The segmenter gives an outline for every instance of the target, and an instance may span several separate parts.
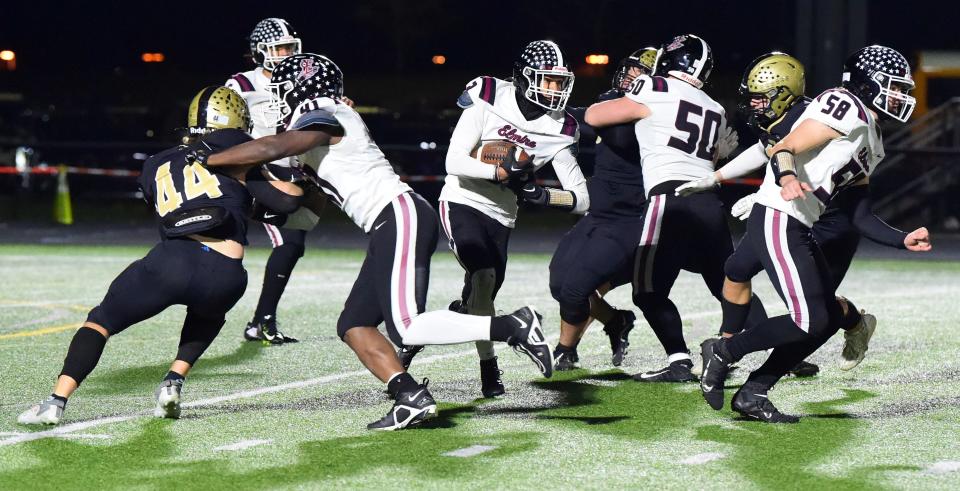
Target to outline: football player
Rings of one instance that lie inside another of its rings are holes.
[[[788,134],[811,100],[804,96],[805,88],[804,67],[800,61],[785,53],[773,52],[758,57],[746,69],[740,86],[741,110],[746,116],[748,126],[759,134],[759,141],[712,175],[678,188],[678,193],[685,194],[715,187],[721,180],[741,177],[765,166],[768,160],[765,151]],[[823,213],[811,229],[811,234],[821,249],[828,264],[834,289],[839,288],[856,252],[861,234],[875,242],[905,249],[904,233],[889,226],[871,212],[871,203],[867,186],[855,185],[841,190],[827,203]],[[750,248],[749,239],[743,238],[725,265],[726,278],[723,289],[721,335],[728,337],[743,330],[751,289],[750,280],[764,269],[759,259]],[[862,361],[876,325],[876,317],[861,310],[861,322],[854,326],[840,326],[846,332],[841,369],[850,370]],[[734,205],[741,221],[749,217],[750,207],[757,196],[753,194]],[[815,374],[819,368],[810,362],[802,362],[790,372],[798,376]]]
[[[700,384],[703,396],[712,408],[719,410],[723,404],[723,385],[731,364],[748,353],[774,348],[766,362],[751,374],[734,396],[731,405],[733,410],[745,416],[772,423],[795,423],[798,417],[781,413],[768,398],[767,393],[787,371],[812,353],[843,326],[861,323],[861,314],[850,300],[841,301],[835,297],[835,280],[812,231],[833,199],[842,197],[852,185],[867,188],[870,175],[885,155],[877,123],[879,117],[905,122],[912,112],[916,100],[908,94],[913,87],[908,61],[898,52],[888,47],[873,45],[858,50],[845,61],[841,87],[827,90],[808,104],[785,137],[767,151],[771,161],[747,223],[749,251],[757,256],[788,309],[788,314],[771,318],[732,337],[706,340],[702,345],[703,371]],[[915,251],[930,251],[929,234],[924,227],[908,234],[899,232],[893,243]]]
[[[383,321],[395,346],[460,343],[481,341],[504,341],[531,358],[545,377],[552,375],[552,357],[541,327],[539,314],[527,306],[503,317],[468,315],[448,310],[425,312],[430,262],[439,237],[438,217],[431,206],[402,182],[371,137],[359,114],[342,101],[343,77],[339,68],[328,58],[311,53],[287,57],[273,71],[270,87],[272,108],[276,110],[285,131],[209,156],[197,155],[209,165],[248,164],[296,156],[299,161],[313,170],[321,188],[370,238],[366,257],[336,326],[338,334],[375,376],[385,383],[396,404],[385,416],[367,427],[376,430],[394,430],[417,424],[437,414],[436,403],[427,388],[427,380],[419,385],[403,367],[392,344],[376,328]]]
[[[633,298],[665,349],[668,364],[665,368],[638,374],[636,380],[647,382],[688,382],[697,380],[691,371],[693,364],[683,336],[680,313],[668,296],[681,268],[699,273],[715,298],[720,299],[724,275],[722,265],[733,249],[731,237],[719,198],[715,192],[698,193],[683,197],[674,196],[675,190],[687,182],[705,177],[713,172],[716,159],[728,155],[736,145],[735,133],[727,127],[724,109],[702,90],[713,66],[712,53],[707,43],[696,35],[680,35],[661,48],[653,76],[641,75],[632,82],[624,97],[594,104],[585,113],[586,122],[595,127],[633,123],[638,145],[647,202],[634,264]]]
[[[234,91],[225,87],[206,87],[195,96],[188,110],[189,137],[186,144],[160,152],[145,161],[140,179],[140,186],[148,202],[152,203],[159,222],[160,242],[143,258],[130,264],[111,284],[102,302],[90,311],[86,320],[73,337],[53,392],[49,398],[20,414],[17,421],[23,424],[56,424],[60,421],[68,399],[96,366],[108,340],[133,325],[156,315],[171,305],[187,305],[178,352],[166,376],[156,391],[155,417],[179,418],[181,394],[185,376],[218,334],[225,321],[225,315],[241,297],[247,284],[247,275],[242,263],[246,241],[246,218],[251,205],[251,197],[244,185],[249,166],[231,166],[212,173],[189,159],[189,154],[199,148],[218,151],[249,140],[250,116],[244,100]]]
[[[302,209],[293,216],[280,215],[262,223],[273,247],[266,264],[261,292],[253,318],[244,329],[244,338],[251,341],[261,340],[266,344],[279,344],[297,342],[296,338],[280,332],[277,327],[277,307],[295,266],[304,253],[306,233],[316,225],[318,218],[311,210]],[[275,134],[276,128],[269,124],[266,112],[270,95],[267,89],[273,69],[283,58],[302,52],[302,42],[296,31],[286,20],[279,18],[267,18],[257,23],[249,37],[250,52],[256,67],[251,70],[233,75],[224,84],[242,95],[250,110],[253,123],[252,137],[256,138]],[[290,159],[279,159],[273,165],[288,168],[291,164]]]
[[[610,339],[613,365],[620,366],[629,344],[628,335],[637,317],[630,310],[616,310],[607,306],[598,292],[630,282],[632,261],[642,227],[645,198],[639,150],[633,124],[624,124],[595,129],[583,121],[585,108],[571,108],[570,113],[578,119],[581,139],[595,141],[595,175],[586,182],[591,199],[588,213],[561,239],[550,265],[550,286],[553,297],[559,302],[561,321],[560,338],[554,352],[557,371],[578,368],[579,357],[577,347],[592,316],[605,323],[604,330]],[[647,47],[634,52],[622,60],[614,74],[611,89],[597,97],[601,101],[621,98],[636,77],[652,73],[657,54],[657,48]]]
[[[464,285],[460,301],[450,306],[475,315],[492,315],[495,311],[494,300],[504,280],[509,238],[515,225],[519,196],[526,201],[582,214],[589,206],[586,184],[575,157],[578,132],[576,119],[564,110],[574,84],[574,77],[559,46],[551,41],[542,40],[529,43],[513,66],[513,79],[505,80],[484,76],[470,81],[456,103],[463,111],[452,135],[446,158],[447,177],[440,195],[441,220],[451,248],[465,270]],[[480,361],[481,391],[485,398],[504,394],[493,344],[481,341],[477,346]],[[531,157],[528,161],[518,162],[513,154],[499,166],[490,165],[470,156],[473,150],[486,143],[501,140],[513,142]],[[548,163],[552,163],[563,189],[543,188],[530,179],[531,173]],[[407,367],[421,347],[408,345],[401,349],[400,357]]]

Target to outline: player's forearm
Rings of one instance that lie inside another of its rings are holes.
[[[838,131],[820,122],[808,119],[804,121],[781,141],[767,151],[768,156],[772,156],[781,151],[787,151],[797,155],[821,147],[834,139],[842,136]]]
[[[497,181],[497,166],[484,163],[469,156],[466,152],[459,148],[455,148],[451,146],[446,157],[446,170],[447,174],[456,176]]]
[[[269,136],[238,145],[222,152],[211,155],[207,158],[206,165],[210,166],[243,165],[258,164],[273,161],[285,157],[291,156],[294,154],[284,154],[284,148],[280,145],[275,144],[276,136]]]
[[[906,233],[889,225],[872,212],[872,201],[869,196],[867,186],[856,186],[856,188],[863,188],[847,191],[848,192],[856,192],[861,194],[855,208],[854,214],[852,218],[852,223],[863,236],[875,242],[892,247],[902,249],[906,249],[904,241],[907,235]]]
[[[716,171],[716,176],[719,180],[740,178],[763,167],[768,162],[765,154],[758,144],[743,152]]]

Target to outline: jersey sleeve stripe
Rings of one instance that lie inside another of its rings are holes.
[[[231,78],[236,81],[239,85],[243,92],[248,92],[256,90],[253,85],[250,81],[244,74],[238,73]]]
[[[481,98],[490,105],[494,104],[496,93],[496,83],[492,77],[483,77],[480,93]]]
[[[667,92],[668,88],[667,81],[662,77],[656,76],[658,77],[652,77],[653,83],[653,90],[656,92]]]
[[[564,120],[561,132],[563,135],[572,137],[575,136],[578,125],[577,120],[568,112],[564,112]]]

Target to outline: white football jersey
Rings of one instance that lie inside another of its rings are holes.
[[[253,70],[235,74],[225,82],[225,86],[237,92],[244,98],[251,116],[253,127],[250,135],[257,138],[276,134],[276,127],[267,123],[264,112],[270,99],[270,93],[266,87],[270,82],[270,78],[264,74],[262,68],[258,67]],[[293,159],[280,159],[271,163],[282,166],[289,166],[294,164]]]
[[[551,162],[563,188],[572,191],[576,197],[575,213],[584,213],[589,205],[585,179],[576,160],[576,146],[579,135],[578,125],[574,117],[565,111],[549,111],[535,120],[528,121],[522,114],[515,98],[516,89],[513,83],[490,77],[478,77],[469,83],[457,103],[464,110],[451,138],[447,159],[447,176],[439,199],[472,207],[508,227],[514,228],[518,208],[516,195],[504,185],[494,182],[497,167],[469,157],[472,151],[480,145],[493,141],[511,141],[533,158],[533,164],[537,169]]]
[[[333,145],[316,147],[297,157],[299,162],[312,168],[319,176],[321,188],[337,206],[341,208],[352,220],[366,232],[370,232],[378,215],[396,197],[412,189],[402,182],[380,149],[371,138],[367,127],[357,112],[345,104],[326,97],[306,100],[295,109],[286,127],[287,131],[302,129],[315,124],[342,127],[344,135],[339,142]]]
[[[798,178],[812,187],[813,193],[805,198],[786,201],[780,195],[781,188],[776,184],[776,177],[769,166],[762,184],[757,194],[757,203],[786,213],[810,227],[819,219],[829,201],[840,190],[853,184],[870,175],[884,156],[882,139],[874,117],[855,96],[843,89],[828,89],[810,103],[791,129],[794,129],[807,119],[815,120],[836,130],[841,136],[828,142],[825,146],[795,156]]]
[[[690,181],[706,177],[715,170],[714,155],[720,129],[726,124],[724,108],[704,92],[681,80],[656,76],[640,75],[632,83],[624,95],[633,101],[644,104],[650,111],[651,115],[635,122],[635,131],[639,146],[645,192],[649,195],[651,189],[666,181]]]

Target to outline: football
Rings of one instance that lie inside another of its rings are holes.
[[[499,140],[482,143],[471,152],[471,157],[475,158],[485,163],[493,165],[498,165],[502,163],[511,152],[520,151],[516,158],[518,162],[531,158],[524,150],[513,143]]]

